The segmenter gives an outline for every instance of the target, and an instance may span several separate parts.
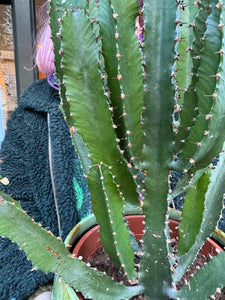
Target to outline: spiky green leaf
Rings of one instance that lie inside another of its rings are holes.
[[[61,278],[57,275],[56,274],[54,281],[52,292],[52,300],[60,300],[64,299],[69,300],[79,300],[79,299],[74,290],[68,285],[64,282],[62,278]]]
[[[126,287],[116,283],[108,276],[94,270],[86,266],[86,264],[78,259],[71,258],[70,254],[63,243],[54,236],[43,229],[40,225],[36,223],[20,209],[15,205],[1,198],[0,207],[0,235],[5,236],[17,243],[19,247],[25,251],[27,256],[33,262],[33,267],[41,270],[46,273],[52,272],[58,274],[68,284],[81,291],[86,298],[90,298],[94,300],[110,299],[118,299],[116,300],[126,299],[140,292],[140,287]]]

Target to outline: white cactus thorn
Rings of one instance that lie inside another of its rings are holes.
[[[222,33],[223,31],[224,24],[220,24],[219,23],[218,28]]]
[[[212,114],[207,114],[205,117],[206,120],[208,120],[212,118]]]
[[[119,33],[117,31],[114,36],[115,36],[116,40],[119,38]]]

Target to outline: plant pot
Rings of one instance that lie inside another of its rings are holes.
[[[100,241],[99,225],[96,225],[84,234],[79,240],[76,244],[74,250],[73,248],[72,254],[76,257],[82,257],[83,261],[86,261],[87,259],[95,256],[99,248],[102,244]],[[144,224],[143,226],[144,215],[130,215],[126,217],[130,229],[134,234],[137,239],[141,239],[143,234]],[[205,241],[205,243],[199,252],[207,257],[216,255],[223,250],[219,245],[210,238]],[[171,239],[175,239],[178,240],[178,228],[179,222],[169,219],[169,226],[171,231],[170,235]],[[77,293],[80,300],[84,299],[80,293]]]

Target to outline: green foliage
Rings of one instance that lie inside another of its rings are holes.
[[[199,232],[204,210],[205,194],[208,188],[210,177],[210,173],[206,171],[195,184],[191,188],[186,194],[185,201],[182,214],[182,218],[181,222],[179,226],[179,244],[178,249],[181,254],[185,254],[191,247],[195,241],[195,237]]]
[[[120,193],[113,179],[113,175],[110,171],[108,167],[104,165],[99,165],[101,166],[91,168],[88,178],[88,184],[92,192],[92,196],[95,202],[95,206],[93,207],[93,211],[99,224],[101,224],[100,232],[101,236],[101,240],[104,245],[105,250],[109,253],[110,257],[118,267],[122,266],[122,268],[127,274],[129,278],[135,279],[138,276],[134,270],[134,256],[129,239],[129,234],[127,230],[126,224],[123,219],[123,205],[121,201]]]
[[[178,293],[178,297],[183,300],[195,299],[198,300],[206,299],[215,293],[215,286],[219,288],[223,288],[225,283],[223,267],[225,262],[225,252],[223,252],[214,257],[213,257],[211,261],[203,268],[199,270],[195,276],[191,279],[190,285],[185,285]],[[205,291],[207,286],[207,292]]]
[[[64,282],[62,278],[57,275],[56,274],[54,281],[54,283],[52,293],[52,299],[55,300],[59,300],[63,299],[70,300],[79,300],[79,299],[74,290],[68,285]]]
[[[66,283],[82,291],[83,295],[86,297],[100,300],[105,299],[126,299],[128,294],[131,297],[139,292],[138,287],[125,287],[119,284],[117,284],[108,276],[89,268],[82,260],[72,258],[69,252],[63,243],[49,232],[43,229],[40,224],[35,223],[31,218],[12,201],[8,201],[1,198],[0,213],[0,222],[1,226],[0,231],[1,235],[5,235],[18,244],[26,253],[28,258],[32,261],[34,269],[40,268],[44,273],[54,272],[58,274]]]
[[[135,20],[139,10],[138,0],[111,0],[69,1],[51,0],[49,4],[50,10],[50,21],[55,55],[56,73],[60,81],[61,106],[70,129],[73,141],[79,154],[90,189],[95,217],[100,226],[101,240],[112,261],[131,279],[137,278],[138,286],[128,287],[117,284],[101,273],[91,269],[77,259],[72,259],[63,245],[24,215],[20,208],[14,207],[5,199],[0,207],[0,234],[6,235],[17,242],[27,253],[37,267],[47,272],[54,271],[68,284],[79,290],[87,297],[94,299],[126,299],[142,292],[146,299],[166,299],[179,297],[183,299],[206,299],[220,286],[225,285],[222,275],[225,254],[220,254],[195,275],[190,284],[177,293],[172,283],[179,281],[192,263],[203,244],[215,229],[223,206],[225,173],[225,155],[223,146],[225,139],[225,81],[223,51],[224,43],[223,24],[225,20],[225,9],[219,0],[186,1],[165,0],[145,0],[143,9],[145,26],[144,39],[141,47],[135,34]],[[178,253],[173,253],[168,225],[168,204],[173,196],[168,183],[172,169],[185,173],[173,195],[186,190],[185,203],[179,228],[180,234]],[[124,216],[127,208],[142,211],[145,216],[145,228],[142,240],[143,254],[138,275],[134,270],[132,241]],[[55,250],[63,260],[57,260],[43,245]],[[210,165],[215,155],[220,155],[216,169]],[[33,235],[39,237],[35,242],[36,250],[32,247]],[[209,274],[214,274],[217,267],[216,274],[208,283]],[[85,225],[81,222],[77,231]],[[144,199],[140,206],[139,196]],[[21,234],[22,228],[26,234]]]

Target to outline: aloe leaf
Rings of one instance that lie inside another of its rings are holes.
[[[2,201],[6,200],[8,202],[13,204],[11,205],[15,205],[19,210],[20,208],[22,212],[23,210],[19,202],[15,200],[10,196],[6,194],[0,190],[0,203],[1,205]]]
[[[210,176],[210,172],[206,171],[187,193],[185,197],[185,200],[182,213],[182,219],[179,226],[179,238],[178,249],[180,254],[185,254],[191,247],[194,243],[197,235],[200,229],[201,224],[203,216],[205,196],[206,191],[207,192]]]
[[[144,97],[143,128],[146,133],[144,138],[143,161],[144,161],[143,168],[146,172],[145,181],[146,188],[143,212],[145,214],[146,232],[143,237],[144,243],[144,255],[141,261],[141,283],[145,288],[144,294],[153,299],[168,299],[169,288],[171,285],[171,275],[169,262],[167,258],[167,242],[164,230],[165,228],[165,217],[167,210],[168,176],[169,170],[166,164],[172,157],[171,145],[174,138],[172,128],[172,118],[174,103],[175,90],[170,78],[175,54],[174,45],[175,33],[175,29],[174,21],[176,18],[176,2],[172,0],[166,1],[144,1],[145,34],[144,43],[144,52],[146,64],[144,83],[146,91]],[[164,35],[160,34],[163,29]]]
[[[59,300],[63,299],[70,300],[79,300],[79,299],[74,290],[68,285],[64,282],[62,278],[57,275],[56,274],[54,281],[52,292],[52,300]]]
[[[101,165],[97,167],[92,167],[88,176],[88,183],[91,192],[93,205],[93,211],[100,226],[100,239],[106,251],[113,262],[127,274],[129,278],[135,279],[138,276],[134,270],[134,254],[131,247],[131,243],[129,237],[129,232],[124,221],[123,210],[123,202],[119,191],[113,179],[113,176],[107,166]]]
[[[220,154],[218,163],[216,168],[212,170],[212,173],[210,179],[210,183],[208,187],[208,191],[206,192],[205,197],[204,209],[201,226],[195,242],[186,255],[182,255],[179,259],[179,263],[176,269],[176,273],[173,274],[173,281],[179,281],[190,265],[194,260],[197,254],[204,243],[208,237],[212,234],[216,227],[223,207],[223,203],[225,190],[224,184],[225,178],[225,170],[224,166],[225,162],[225,158],[224,147],[223,150]]]
[[[195,299],[196,300],[209,299],[210,296],[214,295],[218,287],[222,288],[225,285],[224,270],[221,266],[225,265],[225,252],[221,252],[216,256],[213,257],[210,262],[207,263],[203,268],[199,269],[192,279],[191,278],[190,284],[184,286],[178,293],[178,297],[183,300]]]
[[[128,287],[115,283],[110,277],[92,269],[86,266],[86,264],[78,259],[72,258],[70,254],[63,243],[50,233],[45,230],[38,224],[32,221],[32,219],[10,202],[2,199],[0,207],[0,235],[5,236],[17,243],[19,247],[25,251],[27,256],[32,262],[35,269],[37,268],[46,273],[52,272],[58,274],[65,282],[81,292],[86,298],[90,298],[94,300],[100,300],[105,299],[109,300],[114,299],[126,299],[140,293],[140,287]]]
[[[87,146],[92,164],[97,164],[102,161],[107,165],[112,167],[112,171],[116,177],[115,181],[120,183],[120,187],[126,199],[126,201],[134,205],[138,205],[138,196],[132,176],[128,170],[127,165],[120,153],[116,140],[116,136],[112,126],[112,120],[107,101],[104,95],[103,84],[99,70],[98,63],[98,47],[96,43],[96,38],[92,29],[92,23],[86,14],[81,11],[71,12],[69,10],[63,19],[61,33],[63,37],[62,42],[63,56],[62,60],[67,99],[70,101],[70,112],[74,120],[77,132],[82,136],[84,142]],[[69,37],[72,35],[74,37],[72,41]],[[126,181],[122,180],[126,177]]]

